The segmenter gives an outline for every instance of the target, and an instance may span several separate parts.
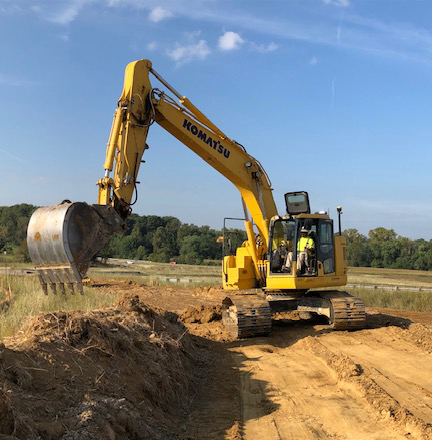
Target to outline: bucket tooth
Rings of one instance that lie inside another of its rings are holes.
[[[74,295],[75,293],[74,287],[73,283],[67,283],[67,286],[71,294]]]
[[[82,295],[84,294],[83,287],[82,283],[77,283],[77,287],[80,294]]]
[[[60,291],[62,295],[66,295],[66,293],[65,288],[63,283],[59,283],[58,286]]]
[[[48,295],[48,290],[47,283],[45,283],[41,280],[40,279],[40,283],[43,291],[45,295]]]
[[[49,283],[49,286],[53,294],[55,295],[57,294],[56,285],[53,283]]]

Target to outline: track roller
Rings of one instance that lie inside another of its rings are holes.
[[[225,298],[222,303],[223,310],[222,313],[222,320],[225,327],[232,337],[237,338],[242,338],[258,336],[267,336],[271,330],[271,322],[272,314],[269,303],[265,300],[255,295],[243,295],[238,297],[234,296]]]
[[[366,316],[364,302],[359,298],[355,297],[344,291],[330,291],[326,292],[320,292],[319,296],[330,301],[330,314],[329,319],[332,326],[335,330],[352,330],[365,328],[366,324]]]

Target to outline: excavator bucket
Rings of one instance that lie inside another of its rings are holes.
[[[48,285],[55,295],[58,288],[61,293],[65,295],[65,284],[73,294],[75,285],[81,294],[83,294],[82,280],[86,275],[91,259],[109,240],[113,234],[124,229],[125,223],[111,206],[101,205],[90,205],[80,202],[75,203],[65,203],[58,205],[40,208],[35,211],[30,220],[27,233],[27,241],[30,258],[35,265],[44,293],[48,295]]]

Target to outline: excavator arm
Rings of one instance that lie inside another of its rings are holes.
[[[244,147],[230,139],[221,131],[186,98],[181,96],[158,74],[153,70],[150,60],[140,60],[128,65],[125,77],[125,86],[114,117],[113,126],[108,144],[105,165],[105,177],[99,181],[99,204],[111,204],[118,212],[125,211],[125,216],[130,205],[140,165],[141,157],[146,147],[146,139],[150,125],[156,122],[228,179],[238,188],[263,240],[268,241],[268,218],[276,214],[276,208],[271,192],[271,185],[267,175],[259,162],[247,153]],[[178,104],[165,93],[151,87],[149,76],[151,72],[168,87],[179,99]],[[113,169],[115,161],[114,179],[109,179],[109,174]]]
[[[135,201],[138,174],[144,152],[148,147],[146,143],[149,127],[156,122],[234,184],[240,192],[246,217],[247,242],[241,256],[252,259],[255,278],[259,284],[260,276],[259,262],[267,248],[269,235],[268,228],[270,218],[277,214],[269,178],[260,163],[246,152],[245,148],[228,137],[186,98],[182,96],[153,69],[150,60],[139,60],[128,65],[125,74],[124,87],[115,114],[107,147],[103,178],[98,181],[99,190],[97,206],[83,203],[65,203],[52,207],[39,208],[31,218],[28,230],[28,244],[30,256],[36,266],[43,289],[46,293],[48,284],[56,293],[56,285],[63,294],[66,283],[72,292],[75,283],[82,294],[82,280],[85,276],[91,259],[103,246],[115,232],[121,231]],[[179,101],[177,102],[168,94],[151,86],[150,73],[155,76]],[[258,238],[253,231],[253,222],[258,230]]]

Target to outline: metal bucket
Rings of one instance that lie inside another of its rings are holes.
[[[91,260],[96,253],[106,244],[114,233],[124,229],[124,222],[111,206],[101,205],[90,205],[81,202],[77,202],[39,208],[35,211],[30,220],[27,233],[27,241],[30,258],[35,265],[44,293],[47,294],[49,285],[54,295],[58,288],[64,295],[66,284],[73,294],[75,284],[79,292],[83,293],[82,281],[85,277]]]

